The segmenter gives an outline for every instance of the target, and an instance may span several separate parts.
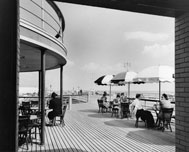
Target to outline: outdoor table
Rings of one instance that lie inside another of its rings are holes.
[[[34,120],[38,119],[37,115],[30,115],[30,120]]]

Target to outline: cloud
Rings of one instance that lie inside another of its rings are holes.
[[[67,61],[66,67],[70,66],[68,67],[72,67],[76,64],[74,62],[68,59],[67,60]]]
[[[124,67],[123,63],[117,63],[113,65],[101,65],[97,63],[91,62],[87,64],[86,64],[81,68],[82,70],[90,73],[94,73],[98,71],[98,73],[103,74],[101,75],[108,74],[116,74],[125,70]]]
[[[154,58],[159,58],[165,56],[163,57],[167,56],[171,56],[174,52],[174,43],[169,43],[171,44],[164,45],[156,44],[149,46],[145,46],[143,52],[142,50],[142,54],[150,56]]]
[[[100,65],[96,63],[90,62],[91,63],[85,64],[82,68],[82,70],[86,71],[91,72],[98,70],[98,69],[100,66]]]
[[[140,40],[152,42],[159,41],[164,41],[168,39],[169,37],[169,35],[161,33],[153,33],[141,31],[137,31],[135,32],[126,32],[124,35],[127,41],[128,40]]]

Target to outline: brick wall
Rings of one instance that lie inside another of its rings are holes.
[[[176,77],[175,85],[175,89],[176,95],[175,93],[176,101],[176,140],[175,138],[176,146],[176,151],[179,152],[184,152],[189,151],[189,13],[186,13],[186,14],[179,16],[175,18],[175,79]]]

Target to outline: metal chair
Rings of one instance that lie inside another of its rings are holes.
[[[36,121],[32,122],[31,127],[35,129],[34,130],[35,140],[37,137],[37,129],[38,131],[39,137],[41,140],[41,113],[42,112],[38,111],[36,113],[37,118]]]
[[[98,100],[100,99],[97,100],[99,108],[98,114],[99,112],[103,112],[102,113],[107,111],[107,108],[104,106],[103,101],[104,100]]]
[[[172,131],[171,125],[170,125],[173,112],[174,109],[172,108],[162,108],[160,113],[162,114],[158,116],[158,118],[162,127],[162,132],[163,130],[164,132],[165,128],[170,129],[171,133]]]
[[[130,104],[129,103],[121,102],[121,118],[126,118],[130,117],[130,111],[129,106]]]
[[[60,121],[60,125],[64,126],[65,125],[64,118],[67,107],[67,104],[65,104],[62,108],[62,114],[55,116],[53,120],[53,126],[57,125],[56,124],[56,121]],[[56,119],[56,117],[59,117],[59,119]]]
[[[20,146],[24,144],[25,143],[26,143],[27,151],[28,149],[28,143],[31,141],[32,144],[31,133],[31,129],[33,128],[29,126],[30,118],[29,116],[19,116],[19,124],[18,139],[18,145]]]
[[[38,107],[39,105],[39,101],[35,100],[31,100],[30,103],[31,101],[31,107]]]
[[[120,116],[119,115],[118,112],[119,114],[119,107],[118,106],[120,105],[115,105],[114,103],[112,109],[112,113],[111,117],[115,116],[116,117]]]
[[[31,105],[30,102],[22,102],[22,105],[20,106],[21,114],[24,115],[31,115],[32,111],[31,109]]]

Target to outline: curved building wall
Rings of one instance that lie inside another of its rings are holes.
[[[20,71],[22,72],[37,71],[41,69],[40,62],[40,54],[41,50],[45,50],[46,58],[46,69],[52,69],[57,68],[61,65],[65,65],[66,63],[67,50],[63,43],[64,19],[62,14],[59,9],[54,2],[48,2],[45,0],[20,0],[20,39],[21,43],[20,62]]]

